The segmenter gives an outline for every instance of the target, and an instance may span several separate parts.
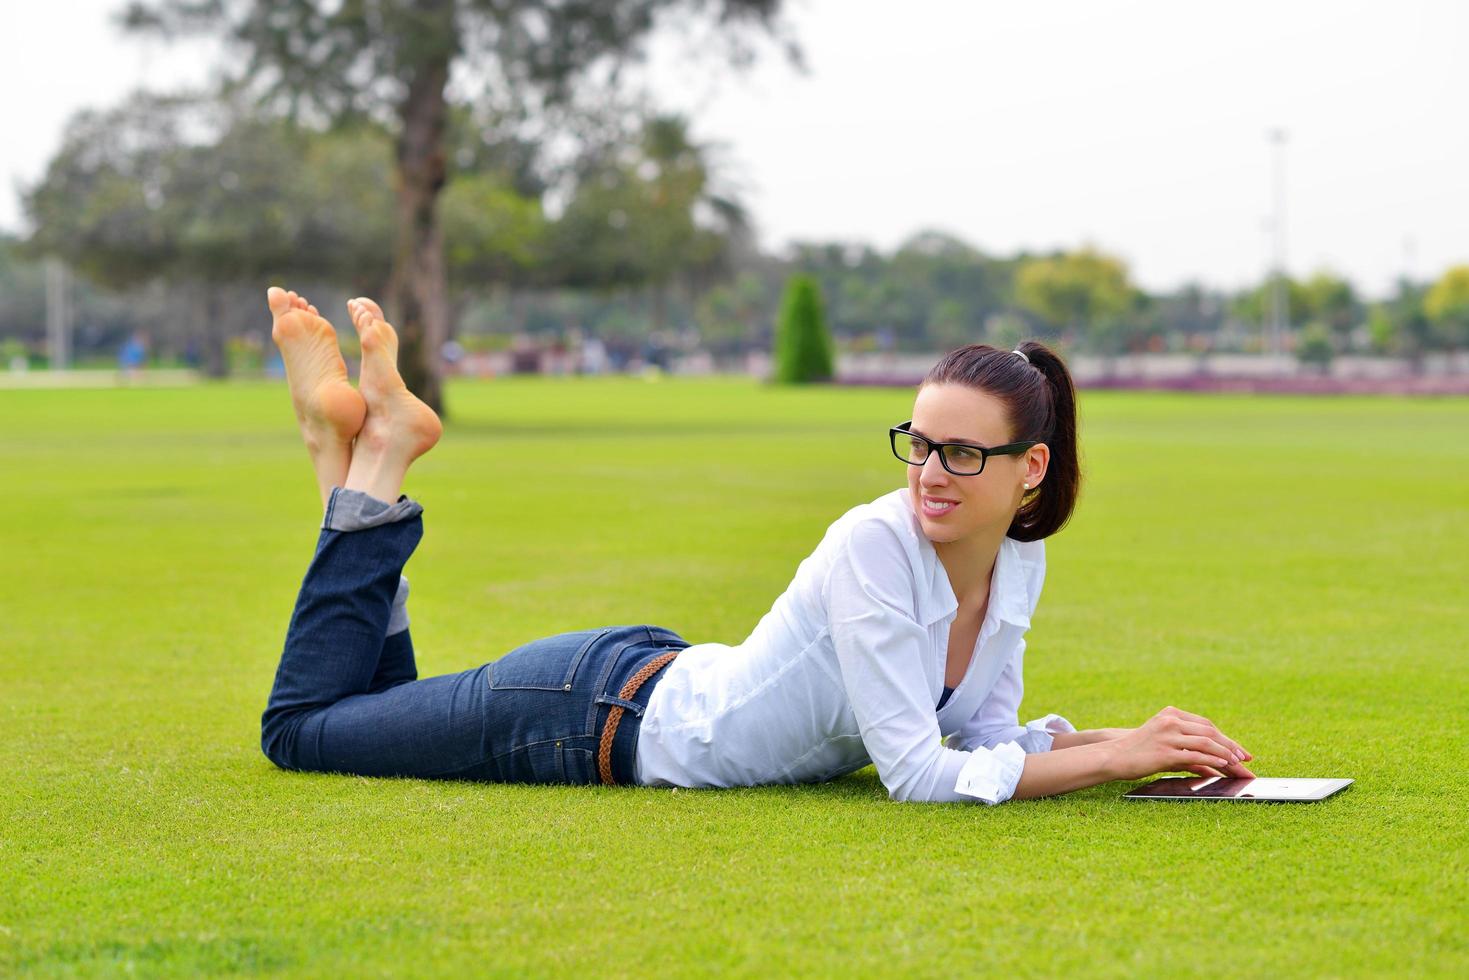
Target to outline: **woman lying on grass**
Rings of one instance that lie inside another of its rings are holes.
[[[397,336],[376,304],[364,298],[347,303],[363,349],[359,388],[351,387],[332,326],[298,295],[272,287],[268,297],[298,419],[316,471],[325,513],[316,552],[302,583],[262,726],[262,750],[280,767],[297,770],[509,782],[707,787],[828,781],[873,763],[893,800],[1003,802],[1173,771],[1247,777],[1250,754],[1204,717],[1168,706],[1140,727],[1079,731],[1058,714],[1018,724],[1025,634],[1045,578],[1044,539],[1067,523],[1079,485],[1073,384],[1063,362],[1040,342],[1010,352],[974,344],[944,356],[918,388],[912,418],[890,432],[892,452],[906,464],[907,484],[838,517],[750,636],[739,645],[690,644],[673,631],[646,624],[590,629],[535,639],[485,666],[418,680],[405,606],[408,585],[401,572],[423,533],[420,505],[399,492],[408,467],[441,437],[438,416],[407,390],[396,368]]]

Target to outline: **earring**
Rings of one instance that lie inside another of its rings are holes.
[[[1026,483],[1023,483],[1023,488],[1028,490],[1030,488],[1030,484],[1028,482],[1024,482]]]

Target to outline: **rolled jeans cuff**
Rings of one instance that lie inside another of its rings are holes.
[[[409,583],[405,576],[400,575],[399,584],[392,604],[390,618],[384,635],[390,636],[407,629],[409,625],[409,619],[406,607],[406,603],[409,592]]]
[[[397,501],[391,504],[360,491],[333,486],[324,514],[322,528],[346,532],[355,531],[413,518],[422,513],[422,506],[405,495],[400,495]]]

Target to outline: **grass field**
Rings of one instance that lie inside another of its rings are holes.
[[[1,549],[7,561],[0,613],[0,973],[573,974],[1025,974],[1469,974],[1466,716],[1469,712],[1469,400],[1330,399],[1082,393],[1085,487],[1073,524],[1048,542],[1049,578],[1028,640],[1025,718],[1056,710],[1083,727],[1138,724],[1169,703],[1208,715],[1253,752],[1258,775],[1354,776],[1353,787],[1322,804],[1163,804],[1120,801],[1130,782],[996,807],[891,803],[871,767],[828,785],[717,790],[483,785],[289,774],[260,755],[258,724],[295,594],[315,542],[320,506],[283,386],[243,385],[162,390],[0,392]],[[426,535],[409,568],[414,636],[423,675],[470,668],[540,635],[625,622],[669,626],[694,642],[742,640],[837,515],[904,482],[884,442],[887,426],[911,417],[907,390],[771,391],[749,381],[566,380],[457,384],[446,439],[411,473],[407,490],[424,504]]]

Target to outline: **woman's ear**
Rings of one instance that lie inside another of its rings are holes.
[[[1043,443],[1039,443],[1026,451],[1024,458],[1025,466],[1024,481],[1032,490],[1039,486],[1047,471],[1049,463],[1049,447]]]

